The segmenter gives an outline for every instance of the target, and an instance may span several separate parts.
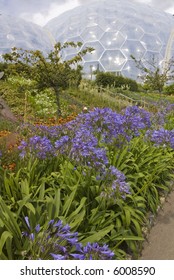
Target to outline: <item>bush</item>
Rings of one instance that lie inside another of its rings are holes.
[[[119,87],[117,88],[124,87],[122,88],[126,87],[125,88],[127,87],[126,83],[125,79],[126,80],[123,76],[115,76],[114,83],[114,87]]]
[[[165,86],[164,89],[164,93],[167,94],[171,95],[174,94],[174,84],[170,84],[172,85]]]
[[[131,91],[138,91],[138,84],[134,80],[127,78],[126,78],[122,76],[115,76],[115,74],[114,73],[106,72],[105,73],[101,72],[96,75],[96,84],[99,86],[107,87],[107,86],[111,87],[111,86],[115,88],[120,88],[129,89]]]
[[[114,85],[115,77],[112,73],[107,72],[105,73],[101,72],[97,74],[96,77],[96,84],[99,86],[107,87],[108,86],[112,86]]]
[[[130,91],[136,91],[137,93],[138,89],[138,85],[136,81],[129,78],[124,78],[124,79],[126,83],[126,85],[128,85]]]

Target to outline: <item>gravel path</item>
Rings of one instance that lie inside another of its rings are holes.
[[[155,224],[152,228],[148,237],[148,242],[144,242],[144,248],[142,252],[141,260],[174,260],[174,192],[173,190],[167,199],[167,200],[164,204],[162,209],[158,212],[158,215]]]

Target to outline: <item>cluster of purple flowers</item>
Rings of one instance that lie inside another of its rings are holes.
[[[62,126],[53,128],[40,127],[42,132],[41,136],[34,136],[29,139],[28,143],[22,141],[19,147],[21,151],[20,156],[24,158],[28,150],[30,155],[32,154],[41,159],[50,158],[50,157],[62,155],[69,158],[75,165],[90,168],[88,169],[96,170],[98,174],[102,174],[101,179],[101,184],[103,188],[102,196],[114,199],[118,198],[119,193],[124,198],[130,191],[129,186],[126,182],[125,176],[113,166],[109,167],[109,161],[107,151],[109,145],[119,147],[136,135],[138,135],[139,131],[150,126],[150,114],[144,110],[134,106],[132,107],[128,107],[121,115],[108,108],[96,108],[92,111],[88,113],[82,113],[74,120]],[[47,136],[43,136],[44,132]]]
[[[157,103],[154,103],[154,105],[157,110],[157,112],[153,114],[151,114],[151,119],[152,127],[156,129],[160,129],[158,128],[163,127],[168,120],[168,118],[174,111],[174,104],[170,104],[170,103],[165,101],[161,101]]]
[[[165,123],[166,113],[165,111],[158,111],[157,113],[153,115],[152,120],[152,125],[154,128],[158,128],[162,126],[164,126]]]
[[[146,128],[150,128],[151,124],[151,119],[150,121],[151,116],[150,113],[136,106],[130,106],[132,107],[127,107],[124,112],[124,118],[126,127],[125,128],[130,137],[134,136],[133,135],[137,136],[139,135],[139,131]],[[129,134],[128,132],[129,130]]]
[[[77,132],[75,136],[72,140],[72,143],[69,156],[78,163],[85,165],[89,167],[99,167],[105,165],[107,165],[109,162],[107,157],[105,148],[99,147],[98,144],[98,140],[90,130],[87,130],[86,126],[81,126],[79,130]]]
[[[174,104],[168,104],[166,108],[166,111],[170,114],[172,112],[174,112]]]
[[[118,145],[123,139],[127,139],[127,133],[125,129],[125,125],[126,125],[124,116],[113,111],[109,108],[96,108],[92,111],[88,113],[79,115],[77,118],[78,122],[79,122],[83,123],[83,127],[84,127],[92,132],[97,138],[101,143],[109,144],[116,143],[117,141]]]
[[[42,136],[46,136],[50,139],[54,139],[53,140],[56,138],[61,137],[62,133],[63,128],[64,129],[62,125],[58,126],[59,125],[53,126],[48,126],[50,127],[43,125],[37,125],[36,127],[38,134]]]
[[[71,141],[69,136],[67,135],[62,136],[59,140],[56,140],[54,144],[56,151],[57,151],[61,154],[68,154],[70,141]]]
[[[23,159],[28,151],[29,152],[31,156],[33,154],[37,157],[41,159],[46,159],[46,158],[51,156],[54,155],[54,150],[53,145],[52,145],[50,140],[45,136],[44,137],[38,136],[34,136],[30,138],[29,137],[29,142],[21,141],[21,145],[17,148],[22,151],[21,152],[20,155]]]
[[[97,243],[92,243],[88,242],[86,246],[82,246],[81,242],[79,245],[79,246],[76,247],[77,253],[73,254],[70,254],[75,258],[73,259],[88,260],[110,260],[114,257],[114,253],[108,248],[108,245],[104,244],[105,245],[101,246]]]
[[[163,128],[161,128],[157,130],[148,130],[146,133],[145,138],[150,140],[152,142],[157,146],[170,147],[173,149],[174,149],[174,130],[167,130]]]
[[[106,149],[103,145],[112,144],[117,145],[119,148],[126,141],[130,141],[133,136],[138,134],[139,130],[150,126],[150,114],[145,111],[135,106],[126,109],[123,115],[117,113],[113,111],[109,108],[96,108],[92,111],[88,113],[83,113],[78,116],[75,120],[65,125],[64,127],[66,135],[56,141],[56,147],[61,147],[61,153],[67,154],[72,159],[74,159],[78,162],[84,163],[89,166],[99,166],[108,164],[108,160],[106,154]],[[69,150],[67,146],[68,141]],[[68,133],[69,139],[67,136]]]
[[[92,111],[88,113],[79,115],[78,119],[83,123],[83,126],[90,130],[93,134],[95,134],[98,139],[102,142],[107,143],[111,143],[113,138],[117,138],[118,136],[123,134],[124,136],[124,130],[123,126],[124,122],[124,118],[122,115],[115,112],[108,108],[104,108],[100,109],[101,108],[96,108]]]
[[[97,180],[102,180],[104,183],[102,187],[103,187],[103,190],[101,194],[103,197],[110,198],[115,200],[121,195],[122,198],[125,198],[127,194],[130,194],[130,187],[128,183],[126,182],[126,178],[124,174],[116,168],[114,166],[110,166],[102,175],[101,177],[99,176],[98,175]]]
[[[66,124],[59,127],[55,127],[47,128],[43,126],[36,128],[40,130],[40,136],[35,135],[30,138],[28,143],[22,142],[19,148],[21,151],[21,157],[25,156],[27,148],[30,154],[35,153],[37,157],[43,159],[49,156],[56,155],[60,153],[70,157],[70,158],[90,166],[93,162],[96,166],[108,164],[105,147],[102,145],[113,144],[118,146],[118,147],[127,141],[130,141],[133,136],[138,134],[140,130],[150,126],[150,115],[145,111],[135,106],[126,109],[123,115],[117,113],[108,108],[96,108],[92,111],[88,113],[82,113],[74,120]]]
[[[35,124],[36,125],[29,123],[25,123],[21,125],[18,129],[20,134],[22,131],[22,135],[26,135],[30,137],[31,138],[37,135],[44,137],[44,136],[50,139],[51,140],[53,140],[59,137],[61,137],[62,133],[62,125],[50,126]]]
[[[23,232],[23,237],[29,238],[29,240],[32,244],[32,248],[30,252],[29,251],[26,257],[30,259],[43,259],[66,260],[71,260],[75,259],[86,260],[88,259],[93,260],[109,260],[114,257],[114,253],[109,249],[107,245],[103,245],[101,246],[97,243],[88,243],[84,247],[78,240],[78,233],[76,232],[72,233],[69,225],[63,225],[62,221],[60,220],[57,222],[53,220],[50,221],[45,229],[41,228],[38,224],[32,232],[28,217],[25,217],[25,221],[27,226],[27,231]]]

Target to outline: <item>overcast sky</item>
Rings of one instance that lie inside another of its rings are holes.
[[[97,0],[0,0],[0,11],[3,13],[21,17],[25,19],[36,23],[42,26],[48,22],[48,20],[49,20],[61,14],[62,13],[79,5],[92,2]],[[139,2],[144,3],[148,3],[148,4],[163,10],[171,13],[174,14],[174,0],[130,0],[130,2],[136,1]]]

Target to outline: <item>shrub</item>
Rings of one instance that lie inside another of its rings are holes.
[[[134,80],[127,78],[126,78],[122,76],[117,76],[113,73],[107,72],[105,73],[101,72],[96,75],[96,84],[99,86],[107,87],[107,86],[111,87],[111,86],[115,88],[123,88],[127,89],[127,88],[131,91],[138,91],[138,84]]]
[[[127,84],[128,86],[130,91],[138,91],[138,85],[136,81],[129,78],[124,78],[126,86]]]
[[[164,89],[164,93],[167,94],[171,95],[174,94],[174,84],[170,84],[172,85],[165,86]]]
[[[113,86],[114,84],[115,79],[115,75],[111,73],[107,72],[105,73],[101,72],[97,74],[96,77],[96,84],[99,86],[107,87],[108,86]]]

